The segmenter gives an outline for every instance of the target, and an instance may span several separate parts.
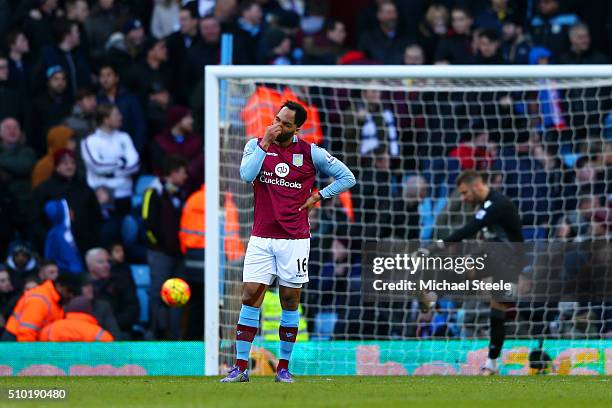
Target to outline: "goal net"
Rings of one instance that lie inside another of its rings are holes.
[[[364,302],[362,295],[362,251],[365,242],[388,240],[429,242],[442,238],[474,216],[474,209],[461,202],[454,180],[463,169],[478,169],[488,176],[491,185],[511,198],[521,214],[523,236],[527,242],[608,240],[612,229],[612,177],[612,70],[608,67],[341,67],[278,69],[267,67],[216,67],[207,69],[206,164],[207,201],[206,310],[206,372],[212,375],[233,364],[235,332],[241,301],[243,251],[228,239],[238,235],[246,248],[253,221],[253,187],[240,179],[239,168],[244,146],[250,138],[261,137],[281,104],[287,99],[300,101],[308,110],[308,118],[299,135],[327,149],[353,171],[358,183],[350,192],[325,202],[310,213],[311,250],[308,268],[310,282],[304,287],[301,302],[300,336],[293,352],[292,370],[297,374],[473,374],[486,354],[490,305],[482,299],[439,296],[431,321],[417,322],[418,303],[411,297],[385,302]],[[528,370],[528,355],[542,337],[552,347],[587,346],[612,334],[612,302],[571,299],[543,300],[523,296],[507,316],[504,364],[520,373]],[[254,373],[271,374],[278,354],[278,322],[281,310],[273,286],[262,307],[262,322],[251,352]],[[551,281],[572,272],[566,263],[564,273],[539,278]],[[320,174],[315,187],[322,188],[331,181]]]

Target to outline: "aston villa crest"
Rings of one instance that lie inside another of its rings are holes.
[[[297,167],[301,167],[303,164],[303,154],[293,154],[293,165]]]

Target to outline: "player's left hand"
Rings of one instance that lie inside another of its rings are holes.
[[[299,211],[301,211],[306,208],[309,212],[321,199],[320,195],[316,192],[311,195],[307,200],[299,209]]]

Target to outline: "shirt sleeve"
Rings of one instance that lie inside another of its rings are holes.
[[[124,157],[125,163],[124,167],[119,169],[115,174],[118,176],[128,176],[135,173],[139,170],[139,155],[132,141],[132,140],[128,134],[124,134],[122,138],[123,148]]]
[[[332,183],[327,186],[320,191],[321,196],[326,199],[337,195],[353,187],[356,183],[355,177],[345,164],[331,155],[324,149],[312,143],[311,148],[311,156],[316,169],[321,172],[335,179]]]
[[[240,175],[242,180],[249,183],[253,182],[260,170],[267,153],[259,145],[256,138],[249,140],[246,145],[243,154],[240,167]]]
[[[493,203],[490,200],[486,200],[482,208],[478,210],[472,220],[464,226],[455,231],[446,238],[443,242],[459,242],[464,239],[471,237],[483,228],[496,222],[499,217],[500,212],[498,206]]]

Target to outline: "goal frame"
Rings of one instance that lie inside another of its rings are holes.
[[[584,78],[612,78],[612,65],[490,65],[485,66],[475,65],[367,66],[249,66],[213,65],[205,67],[205,110],[204,114],[205,146],[206,219],[205,252],[205,268],[204,272],[205,292],[204,314],[205,318],[204,342],[205,346],[205,375],[210,376],[219,375],[219,304],[220,230],[220,185],[219,181],[221,121],[221,81],[228,79],[252,78],[299,79],[309,78],[324,79],[398,79],[408,78],[429,79],[533,79],[560,78],[569,79]]]

